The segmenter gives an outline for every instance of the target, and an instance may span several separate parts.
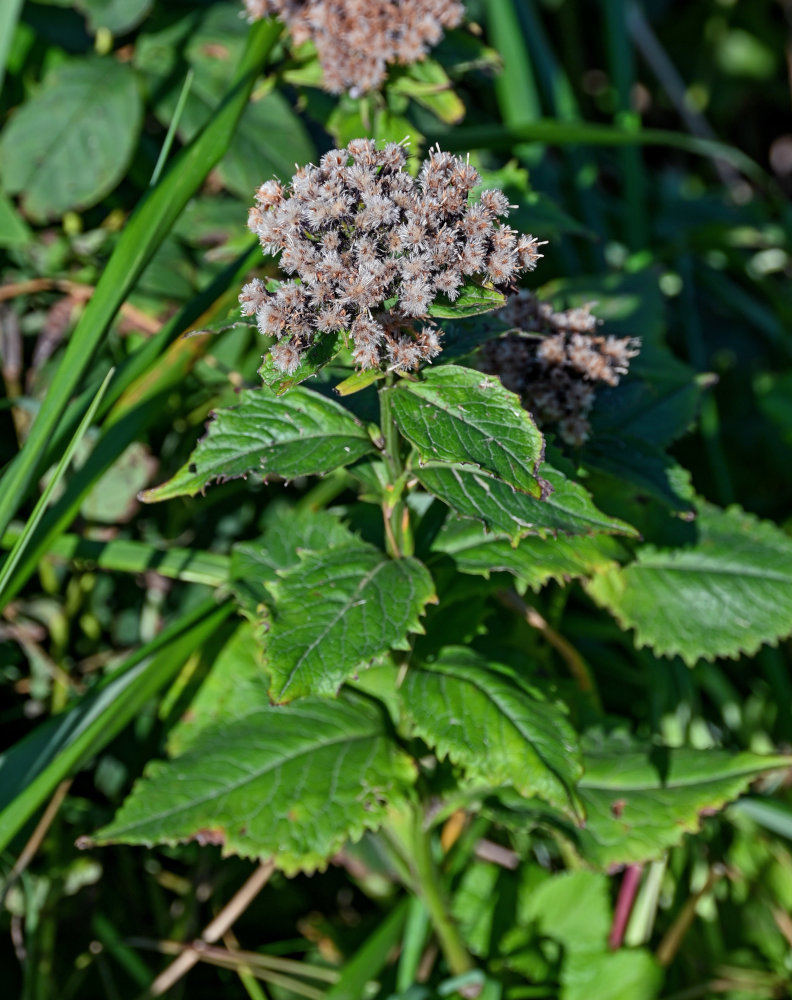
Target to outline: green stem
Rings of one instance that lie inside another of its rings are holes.
[[[419,806],[411,807],[407,806],[401,813],[392,812],[384,831],[399,860],[408,868],[412,891],[421,898],[428,912],[442,951],[452,975],[457,976],[470,971],[475,967],[452,916],[442,883],[441,875],[433,858],[431,835],[423,826],[423,811]]]
[[[393,390],[394,375],[389,372],[385,385],[379,392],[381,430],[384,447],[383,455],[388,474],[388,483],[382,505],[388,553],[395,558],[411,555],[414,547],[408,509],[405,500],[405,472],[401,452],[402,443],[398,428],[392,416],[391,394]]]

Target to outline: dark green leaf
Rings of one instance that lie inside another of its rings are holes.
[[[451,557],[459,571],[488,577],[491,573],[504,571],[514,575],[519,589],[538,589],[552,579],[562,584],[571,578],[588,577],[614,565],[614,561],[623,555],[622,546],[609,536],[585,537],[541,537],[532,535],[524,536],[515,544],[503,536],[486,532],[478,522],[467,519],[449,518],[434,541],[432,549]]]
[[[637,863],[660,857],[667,849],[680,843],[685,833],[698,831],[703,816],[721,808],[744,791],[752,780],[773,770],[789,768],[792,758],[783,756],[766,756],[750,753],[735,754],[719,750],[665,749],[660,747],[639,749],[617,739],[611,739],[599,748],[584,753],[585,774],[579,785],[579,794],[586,807],[587,824],[578,834],[580,849],[584,857],[601,868],[624,864]]]
[[[128,165],[136,145],[142,116],[142,106],[134,73],[129,67],[108,56],[71,61],[60,65],[47,75],[40,91],[16,112],[0,138],[0,155],[3,161],[3,186],[7,193],[20,195],[24,212],[37,222],[58,218],[70,209],[84,209],[97,203],[117,185]]]
[[[308,698],[293,706],[271,707],[263,690],[254,700],[253,689],[245,712],[203,731],[184,754],[169,762],[152,762],[111,824],[98,833],[95,843],[170,844],[191,840],[221,844],[224,853],[271,860],[288,875],[323,868],[349,837],[353,840],[382,823],[388,802],[404,792],[413,778],[413,764],[388,737],[382,713],[367,700],[354,695],[335,701]]]
[[[506,668],[491,664],[466,647],[448,647],[431,663],[410,666],[401,688],[404,715],[413,734],[419,736],[442,757],[448,757],[463,768],[473,782],[489,786],[510,785],[525,797],[538,796],[564,809],[575,808],[574,786],[582,772],[576,735],[562,712],[543,698],[539,693],[522,685]]]
[[[199,442],[188,463],[169,481],[142,494],[144,501],[154,502],[182,495],[193,495],[212,483],[242,476],[254,471],[263,476],[276,475],[289,479],[299,475],[319,474],[350,463],[374,448],[366,431],[352,415],[337,403],[308,390],[297,389],[286,397],[277,398],[262,390],[248,390],[241,393],[239,406],[217,411],[206,436]]]
[[[495,477],[485,475],[475,466],[429,464],[416,470],[417,477],[427,490],[447,503],[460,514],[480,520],[487,528],[502,533],[515,540],[528,532],[578,534],[610,533],[637,534],[631,526],[599,511],[584,488],[568,479],[561,472],[546,465],[541,466],[541,477],[552,489],[543,500],[518,491]]]
[[[698,541],[693,546],[667,549],[646,545],[639,549],[636,561],[624,567],[613,567],[596,577],[587,588],[597,602],[612,612],[623,628],[634,628],[637,646],[650,646],[658,655],[679,655],[691,666],[699,659],[755,653],[762,643],[773,643],[792,632],[792,541],[772,523],[760,520],[734,506],[725,511],[708,504],[701,504],[696,522]]]
[[[433,580],[424,566],[414,558],[389,559],[373,546],[358,542],[323,551],[302,553],[299,564],[281,573],[278,580],[268,585],[274,600],[272,625],[268,643],[268,658],[272,679],[271,697],[281,703],[306,694],[335,695],[342,682],[366,666],[374,657],[391,649],[409,649],[408,633],[423,632],[419,619],[427,603],[435,600]]]
[[[89,29],[95,34],[99,29],[103,28],[115,35],[125,34],[140,23],[148,13],[153,5],[153,0],[75,0],[75,6],[87,15]]]
[[[517,396],[503,388],[499,380],[457,365],[447,365],[425,372],[422,381],[403,380],[391,390],[394,417],[401,431],[417,448],[422,461],[478,465],[482,470],[498,477],[506,484],[536,496],[542,493],[536,472],[543,450],[542,437],[529,415],[521,406]]]

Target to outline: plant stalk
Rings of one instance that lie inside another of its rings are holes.
[[[434,930],[451,973],[456,976],[472,971],[475,967],[450,911],[439,871],[432,855],[431,834],[423,828],[423,810],[416,806],[399,813],[392,813],[390,821],[384,829],[389,842],[400,860],[405,863],[409,871],[412,891],[421,898],[429,914]]]
[[[389,373],[384,388],[379,391],[380,411],[380,421],[384,450],[383,455],[388,474],[388,483],[382,503],[387,549],[390,556],[397,558],[413,555],[413,540],[408,508],[405,501],[405,486],[404,465],[401,453],[401,436],[392,415],[391,394],[394,381],[393,373]]]

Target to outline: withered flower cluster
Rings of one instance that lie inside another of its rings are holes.
[[[639,339],[599,335],[595,333],[600,322],[591,312],[592,303],[564,311],[555,311],[549,303],[540,302],[530,291],[521,290],[497,315],[515,330],[485,344],[479,352],[477,366],[486,373],[498,375],[505,387],[517,393],[540,426],[557,423],[560,437],[572,446],[580,446],[588,439],[591,429],[588,417],[594,402],[597,383],[614,387],[628,370],[630,359],[639,353]]]
[[[385,76],[387,63],[409,64],[420,60],[441,40],[444,28],[455,27],[462,19],[465,10],[460,0],[244,0],[248,20],[252,21],[273,15],[283,19],[297,45],[309,39],[315,43],[322,67],[326,89],[334,93],[349,91],[354,97],[379,86]]]
[[[286,187],[274,179],[260,186],[248,222],[266,254],[280,254],[281,269],[295,277],[270,294],[258,278],[245,286],[239,299],[246,315],[255,315],[261,332],[278,340],[271,350],[272,361],[280,370],[293,374],[303,355],[321,335],[340,332],[351,341],[355,363],[362,369],[415,369],[441,352],[440,335],[427,313],[439,294],[454,302],[467,277],[503,285],[537,265],[539,242],[531,236],[521,236],[498,220],[509,212],[508,200],[500,190],[485,190],[474,203],[468,197],[481,178],[469,162],[435,149],[424,162],[417,179],[404,169],[407,155],[401,145],[390,143],[379,151],[370,139],[355,139],[345,148],[324,154],[319,165],[300,168]]]

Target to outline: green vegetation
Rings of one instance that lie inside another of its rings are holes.
[[[528,1000],[779,1000],[792,992],[792,525],[791,144],[783,12],[772,0],[687,4],[568,0],[469,0],[421,62],[392,64],[378,89],[331,93],[321,85],[366,64],[353,38],[301,37],[299,19],[247,21],[237,0],[10,0],[0,8],[0,552],[0,944],[7,995],[29,1000],[250,997],[254,1000]],[[339,201],[277,225],[275,206],[321,203],[301,168],[312,162]],[[323,155],[340,148],[334,175]]]

